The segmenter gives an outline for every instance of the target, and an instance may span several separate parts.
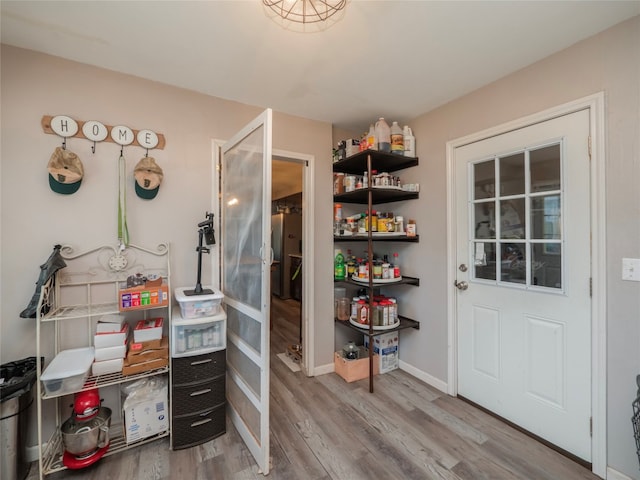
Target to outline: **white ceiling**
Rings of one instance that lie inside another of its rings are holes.
[[[207,94],[330,123],[338,127],[362,132],[380,116],[403,123],[639,13],[640,1],[349,1],[340,19],[325,31],[300,33],[285,29],[272,19],[260,0],[208,1],[1,1],[1,42],[115,70]]]

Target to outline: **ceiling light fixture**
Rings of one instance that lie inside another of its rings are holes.
[[[268,7],[280,17],[285,20],[297,23],[306,24],[324,22],[341,10],[346,6],[346,0],[263,0],[264,5]]]

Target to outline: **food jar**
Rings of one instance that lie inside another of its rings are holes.
[[[350,360],[355,360],[359,358],[359,348],[355,344],[355,342],[351,341],[343,346],[342,353],[343,358]]]
[[[344,297],[337,300],[337,316],[336,314],[338,320],[343,321],[349,320],[351,309],[351,304],[349,298]]]

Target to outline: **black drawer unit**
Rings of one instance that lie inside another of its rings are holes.
[[[172,359],[172,379],[174,384],[184,384],[203,381],[208,379],[212,379],[226,372],[226,349],[210,353],[195,356],[175,358]]]
[[[225,386],[226,370],[226,349],[214,352],[190,357],[172,358],[172,366],[171,370],[172,380],[172,449],[182,449],[199,445],[219,436],[226,432],[226,390]]]
[[[174,385],[173,390],[173,395],[174,415],[183,415],[206,410],[220,405],[225,403],[225,376],[221,375],[213,380],[207,380],[203,382],[181,385]]]
[[[173,423],[172,438],[174,449],[182,449],[196,446],[211,440],[225,433],[226,431],[226,403],[202,412],[189,415],[179,416],[173,416]]]

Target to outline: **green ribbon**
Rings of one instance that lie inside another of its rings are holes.
[[[118,217],[118,239],[121,245],[127,246],[129,242],[129,236],[126,218],[126,166],[125,159],[121,151],[118,163],[119,183]]]
[[[303,263],[300,263],[297,268],[292,277],[291,280],[295,280],[299,274],[301,270],[302,264]]]

